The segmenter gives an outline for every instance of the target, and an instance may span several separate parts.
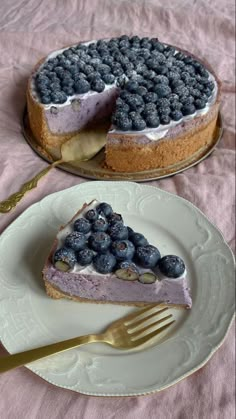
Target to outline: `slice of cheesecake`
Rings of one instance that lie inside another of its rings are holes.
[[[43,276],[47,294],[51,297],[56,299],[64,297],[82,302],[120,304],[138,306],[153,303],[160,303],[191,308],[192,302],[187,281],[187,271],[183,260],[177,256],[171,255],[162,256],[157,248],[149,243],[147,239],[140,233],[134,232],[131,228],[126,226],[121,215],[116,213],[109,204],[94,200],[88,204],[85,204],[66,225],[60,228],[43,269]]]

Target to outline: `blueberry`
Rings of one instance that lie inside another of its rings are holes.
[[[103,75],[102,76],[102,80],[107,84],[113,84],[115,80],[115,79],[114,75],[110,74],[105,74]]]
[[[131,281],[136,280],[139,278],[139,270],[135,263],[129,260],[127,260],[119,263],[117,268],[115,272],[116,276],[120,279],[127,280]]]
[[[109,65],[105,64],[101,64],[97,66],[97,71],[102,75],[107,74],[111,72],[111,67]]]
[[[157,84],[167,84],[168,86],[169,82],[168,77],[163,75],[157,75],[157,76],[155,75],[154,79],[153,77],[153,82]]]
[[[159,118],[157,114],[158,113],[150,113],[145,119],[147,126],[151,128],[155,128],[159,126],[160,122]]]
[[[127,88],[125,89],[132,93],[136,93],[137,89],[138,89],[139,85],[136,81],[129,80],[126,84],[125,87]]]
[[[149,115],[151,113],[155,113],[156,111],[156,105],[153,103],[148,103],[147,105],[146,103],[144,110],[142,111],[142,115],[145,117]]]
[[[112,240],[124,240],[128,239],[128,231],[127,227],[120,223],[116,223],[116,224],[111,225],[109,229],[109,234]]]
[[[73,87],[67,86],[65,86],[62,88],[65,93],[67,96],[71,96],[75,94],[75,91]]]
[[[131,110],[138,110],[140,112],[143,108],[144,110],[144,103],[142,97],[136,94],[131,94],[131,93],[125,98],[125,102],[129,105]]]
[[[92,262],[94,256],[94,252],[90,249],[86,248],[77,252],[77,261],[80,265],[85,266],[90,265]]]
[[[162,125],[167,125],[169,124],[171,119],[170,118],[169,114],[165,113],[159,113],[159,115],[160,121]]]
[[[95,91],[100,93],[101,92],[105,89],[105,84],[103,80],[101,79],[94,79],[93,81],[92,79],[91,85],[91,89]]]
[[[154,268],[157,264],[161,256],[159,250],[155,247],[151,245],[146,245],[148,246],[141,246],[136,249],[136,257],[138,262],[142,267],[147,268]]]
[[[133,232],[134,233],[130,234],[129,240],[133,243],[135,247],[141,246],[145,246],[149,244],[147,240],[143,235],[144,234]]]
[[[118,263],[118,268],[122,269],[126,269],[128,268],[132,270],[134,272],[139,273],[139,269],[135,263],[131,260],[124,260]]]
[[[132,228],[128,226],[127,225],[128,235],[129,240],[131,236],[134,232]]]
[[[128,240],[116,240],[115,242],[114,240],[111,246],[111,252],[113,253],[117,260],[125,260],[132,259],[134,255],[135,249],[135,248],[132,242]]]
[[[194,103],[194,97],[190,95],[191,96],[181,97],[181,103],[184,105],[188,105]]]
[[[144,101],[147,103],[152,102],[150,103],[155,103],[157,101],[158,97],[156,93],[152,92],[149,92],[143,96]]]
[[[184,262],[180,257],[173,255],[168,255],[161,258],[158,263],[158,266],[162,274],[168,277],[173,278],[177,278],[182,275],[185,271],[185,266]]]
[[[182,111],[183,115],[188,116],[186,115],[190,115],[194,113],[195,113],[196,109],[194,105],[192,104],[188,104],[190,105],[185,105],[182,107]]]
[[[177,100],[173,101],[170,105],[171,109],[175,111],[180,111],[183,105],[182,104],[182,103]]]
[[[56,268],[62,271],[68,271],[68,270],[73,268],[77,260],[76,259],[76,255],[74,251],[70,248],[63,247],[58,249],[57,249],[53,257],[53,262]]]
[[[119,214],[115,212],[112,213],[112,214],[108,216],[108,220],[110,225],[112,225],[118,223],[123,224],[123,219],[121,215],[122,214]]]
[[[88,241],[89,241],[89,246],[95,251],[102,253],[106,252],[110,246],[111,242],[111,237],[110,239],[109,235],[104,232],[95,232],[91,234]]]
[[[75,232],[73,232],[66,236],[65,241],[65,246],[70,248],[76,251],[83,249],[86,245],[86,240],[87,242],[86,236],[82,233],[74,231]]]
[[[215,86],[214,82],[212,81],[208,81],[206,85],[206,87],[212,91],[214,90]]]
[[[198,109],[203,109],[206,105],[206,103],[204,99],[196,99],[194,103],[197,110]]]
[[[127,131],[132,129],[132,121],[126,116],[122,117],[124,118],[119,118],[116,123],[118,129],[119,129],[123,131]]]
[[[141,116],[138,117],[132,120],[132,126],[133,130],[141,131],[142,130],[146,128],[146,123],[144,119],[143,120]]]
[[[171,91],[170,87],[165,84],[156,84],[158,85],[154,86],[154,92],[157,94],[159,98],[163,98],[167,96],[171,93]]]
[[[53,103],[58,104],[65,103],[67,99],[67,97],[65,93],[63,92],[55,91],[57,92],[52,92],[51,95],[51,99]]]
[[[189,89],[186,86],[182,85],[178,85],[180,86],[175,87],[173,91],[175,91],[173,92],[180,96],[188,96],[190,92],[189,93]]]
[[[112,209],[111,205],[108,204],[104,202],[100,203],[96,208],[96,209],[99,215],[100,214],[104,214],[104,216],[109,217],[113,213],[113,209]]]
[[[116,265],[116,259],[113,254],[109,253],[105,253],[107,254],[99,254],[95,256],[93,261],[93,265],[96,271],[102,274],[104,274],[111,273],[114,269]]]
[[[77,80],[75,84],[75,88],[76,92],[80,94],[87,93],[90,89],[90,83],[84,79],[81,79]]]
[[[74,223],[74,230],[81,233],[87,234],[91,229],[91,225],[89,221],[84,218],[78,218]]]
[[[183,116],[182,112],[179,110],[176,110],[172,111],[170,115],[171,119],[173,119],[175,121],[179,121]]]
[[[85,218],[90,221],[92,222],[97,220],[98,218],[98,212],[94,209],[90,209],[92,210],[88,210],[85,215]]]
[[[91,73],[87,76],[87,80],[90,82],[94,80],[95,79],[100,79],[100,74],[96,71],[95,71]]]
[[[137,94],[144,97],[144,94],[145,96],[148,92],[148,91],[144,86],[139,86],[137,90]]]
[[[48,95],[42,95],[41,98],[41,103],[46,104],[52,103],[51,102],[51,97]]]
[[[105,232],[108,228],[108,223],[105,219],[101,218],[98,218],[92,225],[92,230],[95,232]]]
[[[192,96],[194,96],[194,98],[201,98],[202,96],[201,90],[200,92],[198,89],[194,88],[190,88],[189,90]]]

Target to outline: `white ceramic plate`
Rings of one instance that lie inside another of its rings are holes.
[[[220,233],[199,210],[186,200],[153,187],[127,182],[97,182],[93,181],[50,195],[38,203],[33,205],[5,230],[0,239],[0,277],[1,293],[0,316],[0,331],[2,343],[10,353],[14,353],[83,334],[99,332],[111,322],[134,309],[120,306],[88,304],[62,300],[53,300],[46,296],[41,278],[41,271],[46,257],[59,226],[67,222],[83,203],[95,199],[111,203],[115,211],[122,213],[127,224],[146,235],[150,242],[158,247],[162,254],[174,253],[182,257],[187,265],[190,286],[192,291],[193,305],[191,310],[172,310],[177,321],[162,341],[145,349],[133,352],[119,351],[102,344],[89,345],[41,360],[27,366],[31,370],[49,382],[62,387],[86,394],[102,396],[119,396],[142,395],[161,390],[177,382],[203,366],[223,341],[234,315],[234,259],[231,251]]]

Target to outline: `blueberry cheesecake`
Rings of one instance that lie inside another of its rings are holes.
[[[53,52],[38,63],[29,80],[27,92],[27,104],[30,126],[35,138],[44,149],[56,152],[60,157],[60,148],[63,143],[85,128],[91,125],[96,128],[96,124],[103,120],[110,121],[105,150],[106,165],[118,172],[135,172],[158,168],[168,167],[189,158],[195,154],[210,147],[213,143],[220,103],[220,83],[213,71],[199,59],[190,53],[179,48],[160,42],[157,38],[153,38],[124,35],[116,38],[84,42]]]
[[[54,299],[67,298],[82,302],[120,304],[138,306],[153,303],[160,303],[191,308],[192,301],[187,281],[187,272],[184,261],[176,255],[161,255],[157,247],[149,243],[142,233],[136,232],[130,227],[125,225],[122,215],[115,212],[108,203],[99,203],[96,199],[89,203],[85,204],[65,226],[61,227],[57,235],[43,269],[43,278],[47,294]]]

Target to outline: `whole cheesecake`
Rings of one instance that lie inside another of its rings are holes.
[[[115,212],[109,204],[94,200],[88,204],[85,204],[66,225],[61,227],[57,234],[43,269],[43,277],[47,294],[53,299],[66,298],[80,302],[120,304],[124,305],[139,306],[156,303],[187,308],[191,308],[192,302],[187,277],[187,271],[184,261],[176,255],[161,255],[157,247],[151,245],[143,234],[135,231],[131,228],[126,226],[122,215]]]
[[[105,150],[106,166],[118,172],[135,172],[168,167],[186,160],[202,149],[210,148],[215,138],[215,133],[220,103],[220,83],[213,71],[201,61],[188,52],[161,42],[156,38],[141,38],[137,36],[129,37],[124,35],[118,38],[80,43],[51,53],[37,64],[29,80],[27,91],[27,105],[29,121],[32,132],[39,145],[48,152],[60,157],[60,149],[61,145],[86,127],[93,126],[95,130],[100,121],[110,121]]]

